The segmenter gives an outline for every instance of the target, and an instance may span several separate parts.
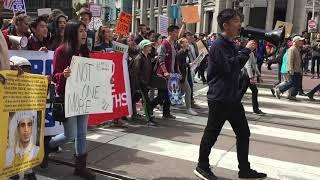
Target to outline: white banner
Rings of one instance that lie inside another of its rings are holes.
[[[113,112],[113,106],[112,85],[111,85],[113,70],[113,65],[112,61],[107,61],[99,59],[93,59],[82,57],[77,56],[73,56],[70,67],[71,69],[71,76],[67,80],[65,94],[65,116],[70,117],[79,115],[92,114],[109,113]]]
[[[200,64],[205,57],[207,55],[205,51],[201,51],[199,55],[194,61],[193,63],[192,61],[191,67],[190,67],[192,72],[196,71],[195,70]]]
[[[48,53],[37,51],[32,51],[14,50],[10,50],[9,53],[9,57],[14,56],[24,57],[25,58],[29,60],[32,66],[32,73],[45,75],[50,76],[52,75],[53,69],[52,62],[53,64],[53,56],[54,52],[53,51],[49,51]],[[63,125],[53,119],[50,106],[50,103],[47,103],[47,107],[45,117],[45,128],[44,132],[45,136],[51,136],[59,134],[64,132]],[[48,92],[48,100],[50,96]]]

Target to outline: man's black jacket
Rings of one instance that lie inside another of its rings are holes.
[[[209,56],[207,76],[209,88],[207,95],[209,101],[215,101],[227,103],[234,103],[242,101],[239,96],[239,77],[241,70],[244,66],[249,57],[251,50],[247,48],[244,48],[239,51],[236,48],[235,44],[230,40],[223,36],[219,34],[217,39],[213,43],[210,49]]]

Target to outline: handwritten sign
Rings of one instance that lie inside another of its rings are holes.
[[[198,10],[198,6],[185,6],[181,8],[181,11],[183,18],[186,23],[195,23],[200,22],[200,18]]]
[[[40,8],[42,9],[37,9],[38,16],[45,15],[50,15],[52,11],[51,8]]]
[[[159,24],[158,29],[159,27],[159,33],[163,36],[168,36],[168,32],[167,31],[169,24],[169,19],[168,17],[164,15],[160,15],[159,18]]]
[[[202,40],[200,40],[196,42],[196,46],[197,46],[199,52],[202,52],[202,50],[205,54],[206,55],[209,53],[207,48],[206,47],[203,43]]]
[[[121,12],[119,17],[118,20],[116,29],[116,33],[123,35],[128,35],[130,31],[130,28],[132,20],[132,16],[130,14],[123,12]]]
[[[200,51],[200,53],[198,57],[193,61],[195,62],[192,62],[191,67],[190,67],[192,72],[196,71],[195,70],[200,64],[207,54],[205,51]]]
[[[285,28],[285,37],[287,38],[291,35],[293,24],[291,23],[280,21],[279,20],[276,22],[275,29],[279,29],[279,28],[284,26]]]
[[[112,88],[111,81],[113,70],[113,65],[112,61],[107,61],[74,56],[71,63],[71,76],[67,79],[65,95],[65,116],[70,117],[79,115],[92,114],[97,114],[102,113],[113,112],[113,107]]]

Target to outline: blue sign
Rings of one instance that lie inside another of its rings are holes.
[[[25,1],[23,0],[15,0],[15,1],[12,7],[14,14],[18,12],[25,12],[26,14],[26,10]]]
[[[176,4],[175,4],[171,5],[171,7],[170,18],[175,19],[179,19],[181,17],[180,12],[180,6]]]

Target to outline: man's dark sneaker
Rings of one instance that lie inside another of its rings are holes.
[[[279,99],[280,99],[281,95],[280,91],[277,87],[275,90],[276,97]]]
[[[260,173],[254,170],[251,169],[247,171],[239,171],[238,176],[241,179],[253,179],[262,178],[266,178],[267,176],[268,175],[264,173]]]
[[[176,119],[176,117],[171,114],[164,114],[163,117],[165,119]]]
[[[307,94],[308,98],[313,101],[315,100],[312,94],[308,93]]]
[[[273,88],[270,89],[273,96],[274,97],[276,97],[275,93],[275,89]]]
[[[262,116],[266,115],[267,114],[263,112],[259,109],[255,110],[254,109],[254,114],[256,114]]]
[[[194,171],[194,174],[198,177],[203,180],[216,180],[218,179],[209,168],[205,170],[200,168],[201,167],[197,167]]]

